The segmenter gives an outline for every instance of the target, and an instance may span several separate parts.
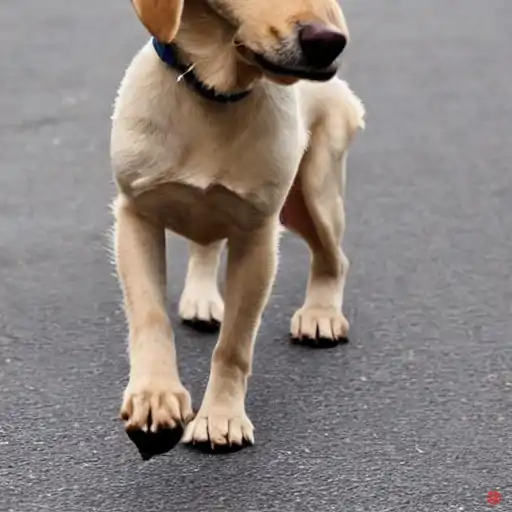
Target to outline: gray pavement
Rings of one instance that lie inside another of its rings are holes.
[[[283,241],[279,276],[260,332],[247,409],[257,428],[257,446],[227,457],[206,455],[182,448],[143,464],[116,417],[127,371],[124,322],[119,306],[119,294],[108,258],[109,200],[113,193],[108,160],[109,118],[113,99],[125,65],[147,37],[125,1],[16,0],[0,7],[0,512],[254,511],[415,512],[484,511],[488,491],[500,488],[504,500],[495,510],[512,510],[511,412],[512,408],[512,291],[510,270],[512,251],[512,3],[508,0],[402,0],[344,1],[353,37],[344,73],[368,107],[368,130],[360,137],[350,158],[347,252],[352,262],[345,307],[352,324],[351,344],[319,352],[287,343],[288,319],[302,299],[307,267],[307,251],[300,241],[287,235]],[[198,405],[205,384],[214,338],[176,328],[183,378]],[[186,262],[183,242],[173,240],[170,294],[174,319]]]

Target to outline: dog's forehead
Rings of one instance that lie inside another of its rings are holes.
[[[271,7],[273,12],[277,14],[281,12],[286,12],[293,14],[293,10],[302,10],[306,9],[313,10],[317,7],[321,7],[330,6],[339,7],[339,2],[336,0],[278,0],[277,5],[275,0],[206,0],[207,4],[220,14],[231,19],[236,17],[238,12],[245,11],[254,14],[258,14],[257,8]]]
[[[253,40],[265,41],[275,40],[275,34],[279,35],[281,39],[292,33],[296,25],[318,22],[336,27],[344,34],[348,33],[345,19],[338,0],[203,0],[207,5],[236,30],[243,29],[246,38]]]
[[[234,26],[239,25],[240,21],[238,16],[235,12],[234,7],[236,0],[206,0],[207,5],[228,22]]]

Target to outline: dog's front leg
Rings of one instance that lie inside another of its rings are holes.
[[[226,308],[219,338],[212,357],[210,377],[202,404],[196,418],[188,426],[184,438],[184,442],[210,445],[213,449],[229,446],[241,446],[245,443],[254,443],[253,427],[245,411],[245,398],[248,378],[251,372],[254,341],[269,294],[276,270],[278,227],[277,219],[273,218],[266,225],[254,232],[237,234],[228,240],[228,258],[226,288]]]
[[[130,378],[124,396],[121,414],[128,432],[145,458],[170,449],[168,435],[166,440],[158,432],[175,432],[173,445],[180,437],[179,432],[192,413],[190,396],[181,383],[178,373],[173,333],[165,306],[166,273],[165,266],[165,232],[163,227],[155,225],[140,215],[126,197],[120,196],[115,205],[115,255],[118,274],[123,291],[125,308],[129,329]]]

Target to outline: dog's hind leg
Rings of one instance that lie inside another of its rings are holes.
[[[302,161],[298,174],[281,213],[281,221],[291,231],[301,236],[307,243],[311,252],[311,266],[304,304],[294,315],[291,322],[291,334],[293,339],[319,346],[331,345],[347,339],[349,324],[342,312],[344,289],[349,263],[341,247],[345,227],[344,196],[346,164],[347,155],[346,151],[334,151],[330,145],[328,131],[321,127],[313,133],[310,146]]]
[[[182,385],[178,372],[173,332],[165,307],[166,272],[165,267],[165,228],[154,224],[138,214],[132,203],[121,195],[115,203],[115,254],[118,276],[123,290],[125,311],[129,329],[129,348],[130,378],[125,391],[121,414],[128,432],[146,459],[170,448],[168,441],[158,434],[164,432],[175,432],[174,443],[179,441],[184,424],[192,414],[190,395]]]
[[[218,241],[206,246],[200,245],[189,241],[189,264],[184,288],[179,305],[179,314],[184,323],[201,331],[212,332],[218,331],[224,315],[224,303],[218,288],[218,273],[220,258],[224,245],[224,241]]]

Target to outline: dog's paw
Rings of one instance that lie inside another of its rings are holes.
[[[334,346],[340,343],[346,343],[348,340],[349,324],[342,312],[335,308],[309,308],[305,307],[298,310],[293,317],[291,323],[291,337],[293,341],[315,347],[329,347]]]
[[[229,414],[216,412],[214,407],[207,411],[203,412],[200,410],[195,419],[188,424],[183,438],[183,442],[189,445],[204,451],[218,452],[235,451],[240,449],[246,446],[254,444],[254,427],[245,412]]]
[[[217,289],[209,291],[202,290],[184,291],[179,304],[179,314],[184,324],[197,330],[203,332],[218,332],[224,316],[224,303]]]
[[[181,384],[158,380],[152,381],[150,379],[141,383],[135,382],[130,382],[125,390],[123,402],[121,409],[121,417],[125,422],[125,428],[128,435],[137,447],[143,459],[148,460],[153,457],[168,452],[179,442],[182,437],[186,423],[193,417],[190,394]]]

